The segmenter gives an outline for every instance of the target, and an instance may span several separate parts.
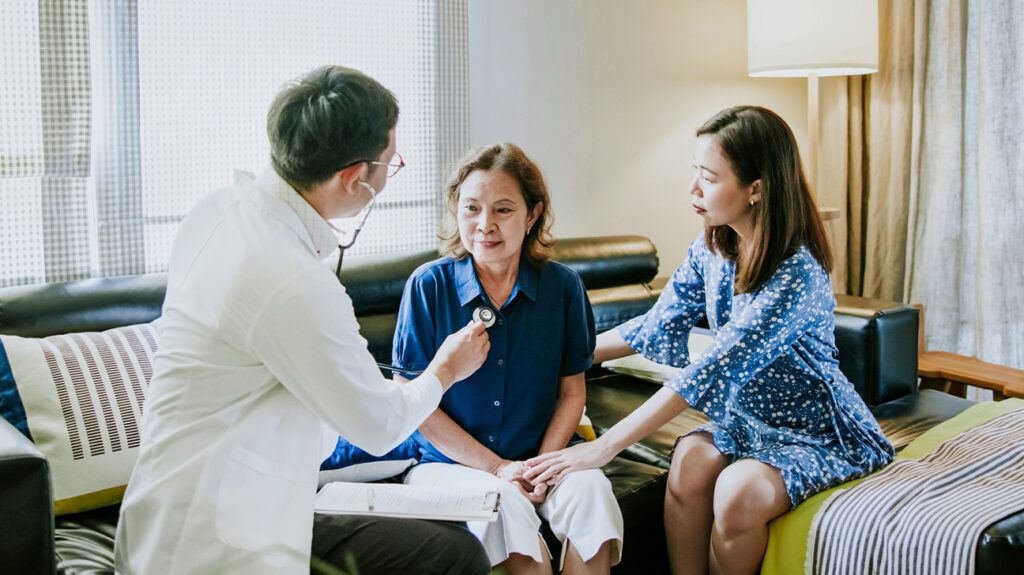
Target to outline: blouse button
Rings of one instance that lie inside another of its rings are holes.
[[[497,362],[498,366],[503,366],[504,364],[504,360],[502,359],[498,359]]]
[[[495,407],[499,407],[501,404],[502,403],[498,400],[495,400],[493,404]]]
[[[488,437],[488,441],[491,443],[495,442],[493,441],[495,440],[493,435]]]

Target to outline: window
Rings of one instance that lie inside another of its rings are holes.
[[[440,192],[445,166],[461,154],[468,140],[466,1],[368,0],[293,2],[261,0],[163,1],[132,3],[17,0],[0,6],[0,45],[12,63],[1,70],[0,192],[5,207],[0,216],[0,286],[165,270],[171,244],[181,219],[203,194],[231,183],[235,169],[258,172],[269,162],[265,123],[267,107],[282,84],[326,62],[359,68],[396,93],[401,109],[397,143],[409,166],[391,181],[351,254],[434,248],[441,207]],[[49,77],[78,98],[49,105],[43,87]],[[51,154],[47,133],[61,142]]]

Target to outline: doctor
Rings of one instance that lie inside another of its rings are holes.
[[[467,326],[446,339],[422,375],[404,385],[382,378],[360,334],[350,298],[322,260],[338,245],[327,219],[356,215],[382,188],[399,163],[394,140],[399,107],[393,95],[377,82],[355,70],[329,65],[286,87],[275,99],[267,116],[272,165],[254,180],[209,194],[183,220],[173,247],[154,370],[146,404],[140,456],[125,495],[116,538],[116,569],[122,574],[203,573],[309,573],[311,552],[343,566],[346,553],[352,553],[360,572],[486,573],[490,565],[473,535],[451,524],[338,516],[314,518],[313,505],[319,464],[334,447],[338,433],[372,453],[384,453],[411,434],[437,407],[444,391],[478,369],[490,347],[482,324]]]

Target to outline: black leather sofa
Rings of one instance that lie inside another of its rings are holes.
[[[54,518],[47,462],[35,447],[6,421],[0,420],[0,551],[1,573],[110,573],[116,506],[75,515]],[[888,437],[900,448],[934,425],[966,409],[971,402],[933,390],[917,391],[918,311],[905,305],[840,296],[836,314],[836,334],[841,368],[874,411]],[[153,320],[159,316],[165,288],[164,275],[144,275],[0,289],[0,333],[36,337],[78,331],[96,331]],[[671,446],[677,437],[700,423],[700,415],[690,411],[627,450],[603,469],[611,479],[625,518],[626,532],[623,562],[614,569],[616,573],[668,573],[661,513]],[[647,238],[628,236],[560,240],[553,258],[574,268],[582,277],[594,307],[597,329],[602,332],[649,309],[660,291],[657,253]],[[370,349],[380,362],[389,362],[397,308],[406,278],[420,264],[436,256],[423,253],[349,259],[342,274]],[[595,367],[588,374],[588,413],[599,435],[656,391],[655,385]],[[1017,573],[1024,564],[1024,513],[1018,513],[988,527],[977,542],[977,574]]]

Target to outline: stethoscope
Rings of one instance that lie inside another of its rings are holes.
[[[345,244],[338,243],[339,255],[335,273],[340,282],[340,274],[345,250],[353,246],[366,221],[376,203],[378,194],[371,185],[366,182],[358,182],[371,193],[371,200],[367,205],[363,216],[353,233],[349,242]],[[472,319],[477,322],[484,323],[486,328],[492,327],[496,321],[496,311],[488,305],[480,305],[472,312]],[[417,376],[422,374],[424,370],[409,370],[379,362],[375,362],[379,367],[395,373]]]
[[[496,321],[496,311],[488,305],[480,305],[473,310],[472,319],[476,322],[483,323],[487,329],[493,326]]]
[[[474,309],[472,316],[473,321],[483,323],[488,329],[494,325],[497,319],[497,315],[494,309],[488,305],[480,305]],[[388,364],[376,362],[379,367],[390,371],[397,374],[416,376],[421,375],[424,370],[409,370]]]
[[[365,211],[349,242],[345,244],[339,242],[338,246],[339,250],[339,254],[335,274],[340,282],[340,273],[345,251],[353,245],[364,226],[368,217],[375,206],[378,194],[372,186],[366,182],[360,181],[359,183],[371,193],[371,200],[364,209]],[[331,227],[337,231],[341,232],[332,225]]]
[[[371,193],[371,200],[367,205],[363,216],[353,233],[349,242],[344,244],[338,243],[339,253],[335,274],[339,280],[345,250],[353,245],[364,226],[377,201],[377,193],[371,185],[366,182],[358,182]],[[472,316],[473,320],[484,324],[486,328],[492,327],[497,319],[495,310],[487,305],[480,305],[474,309]],[[417,376],[422,374],[424,370],[409,370],[388,364],[376,362],[379,367],[395,373]]]

